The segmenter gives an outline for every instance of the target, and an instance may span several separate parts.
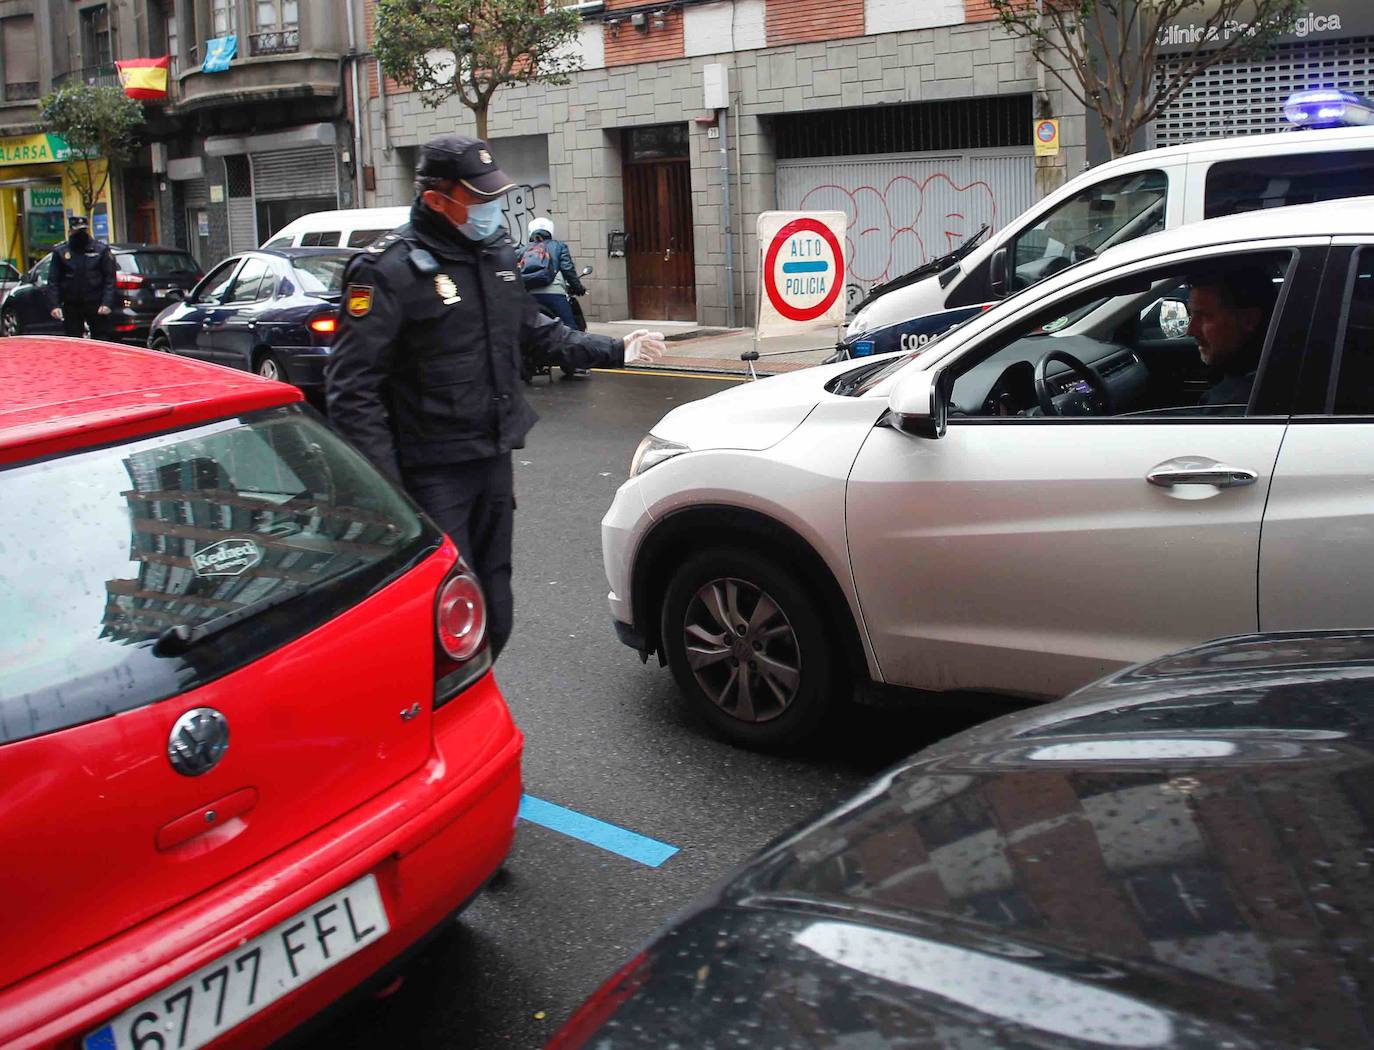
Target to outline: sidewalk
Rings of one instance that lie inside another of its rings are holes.
[[[754,348],[754,332],[752,328],[726,329],[700,327],[690,322],[638,321],[589,323],[588,331],[615,337],[622,337],[639,328],[662,331],[668,340],[668,354],[654,367],[672,369],[720,372],[748,373],[748,364],[740,359],[741,354]],[[760,341],[758,348],[762,358],[754,365],[760,375],[792,371],[818,364],[835,349],[836,330],[828,328],[795,336],[781,337]]]

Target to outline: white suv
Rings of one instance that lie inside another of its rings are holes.
[[[603,522],[603,549],[617,631],[627,644],[667,661],[684,691],[715,727],[737,741],[761,746],[791,744],[815,732],[854,682],[936,691],[979,690],[1050,699],[1123,665],[1217,636],[1257,631],[1374,626],[1374,351],[1374,198],[1360,198],[1203,222],[1132,241],[1024,290],[915,353],[811,369],[746,385],[676,409],[652,429]]]

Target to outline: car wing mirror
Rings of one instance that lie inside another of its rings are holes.
[[[20,283],[27,284],[32,284],[36,283],[35,275],[32,271],[24,273],[20,279]]]
[[[1188,335],[1191,319],[1186,303],[1178,299],[1166,298],[1159,303],[1159,328],[1166,339],[1182,339]]]
[[[889,395],[889,422],[895,429],[912,436],[934,439],[942,438],[945,434],[952,381],[946,369],[914,371],[898,379]]]
[[[989,264],[990,272],[990,290],[994,296],[1000,298],[1006,296],[1009,290],[1008,267],[1008,250],[1005,246],[996,250],[991,256]]]

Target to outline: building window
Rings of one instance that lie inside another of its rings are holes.
[[[275,54],[295,52],[299,49],[298,10],[298,0],[255,0],[255,30],[251,39],[251,55]]]
[[[112,64],[112,51],[109,10],[105,4],[80,10],[80,34],[83,66],[88,70],[99,67],[106,67]]]
[[[237,34],[236,24],[237,20],[235,0],[211,0],[211,20],[212,38],[216,39]]]
[[[33,15],[23,15],[0,20],[0,49],[2,53],[4,81],[4,101],[14,101],[36,99],[39,93],[37,48]]]
[[[173,0],[149,0],[149,37],[150,51],[153,57],[165,54],[171,56],[174,73],[180,57],[179,50],[179,37],[176,8]]]

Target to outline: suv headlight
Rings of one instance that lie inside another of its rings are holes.
[[[632,458],[629,475],[632,478],[654,466],[682,453],[690,451],[688,446],[661,438],[651,433],[641,440]]]

